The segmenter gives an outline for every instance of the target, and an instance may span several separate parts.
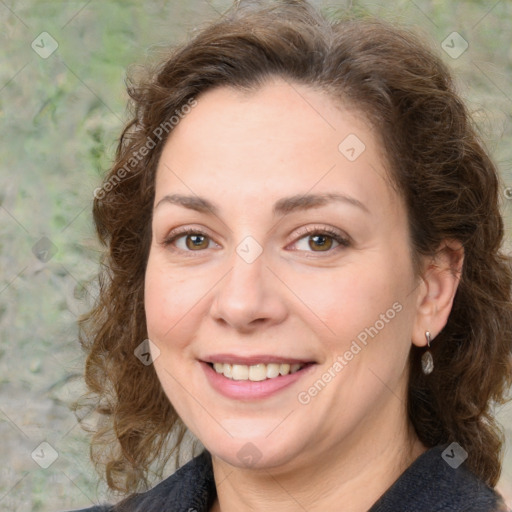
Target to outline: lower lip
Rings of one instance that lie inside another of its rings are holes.
[[[309,373],[316,364],[309,364],[300,370],[294,373],[274,378],[256,382],[248,380],[235,380],[227,378],[223,374],[217,373],[208,363],[200,362],[211,386],[219,393],[229,398],[236,399],[260,399],[269,397],[290,386]]]

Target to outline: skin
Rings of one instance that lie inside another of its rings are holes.
[[[436,260],[424,260],[424,277],[414,276],[406,211],[402,198],[390,187],[382,151],[370,126],[358,112],[344,108],[316,89],[275,79],[252,93],[221,87],[200,94],[197,106],[179,123],[166,143],[157,171],[151,246],[145,280],[145,304],[149,337],[160,352],[153,362],[164,391],[185,423],[211,453],[218,496],[212,511],[336,510],[341,502],[346,512],[366,511],[424,450],[405,414],[410,344],[424,346],[427,329],[435,337],[446,323],[459,279],[449,269],[461,269],[462,251],[453,241],[444,243],[459,253],[441,250]],[[198,360],[217,352],[241,355],[269,354],[316,361],[313,371],[271,397],[255,400],[237,400],[223,396],[211,387]],[[397,302],[402,308],[307,405],[299,402],[298,394],[308,390],[365,329],[373,325]],[[331,202],[322,206],[275,216],[271,210],[275,202],[287,196],[334,192],[356,198],[365,208],[345,202]],[[170,193],[204,197],[218,207],[216,216],[160,200]],[[365,143],[365,150],[352,162],[337,147],[351,133]],[[250,235],[264,251],[250,264],[238,255],[235,248]],[[207,233],[197,249],[186,234],[165,246],[170,231],[188,226]],[[349,246],[339,245],[331,238],[320,240],[300,230],[307,226],[320,232],[329,227],[350,241]],[[249,442],[257,453],[250,468],[237,454]]]

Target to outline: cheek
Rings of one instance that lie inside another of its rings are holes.
[[[149,257],[145,277],[145,296],[144,300],[147,326],[150,339],[162,342],[171,337],[181,338],[175,334],[183,330],[187,323],[183,320],[193,316],[195,311],[200,305],[201,293],[204,297],[204,277],[202,286],[195,286],[200,284],[201,277],[196,276],[191,280],[175,269],[170,269],[159,263],[158,259]]]
[[[322,275],[318,273],[299,276],[295,275],[294,284],[294,292],[299,300],[307,307],[311,321],[317,325],[321,332],[325,332],[328,338],[332,337],[338,342],[351,340],[366,328],[372,326],[377,322],[379,328],[382,322],[396,317],[397,309],[401,309],[399,305],[392,308],[394,304],[403,300],[405,288],[403,284],[406,278],[402,279],[396,275],[392,268],[385,269],[375,261],[367,264],[360,262],[349,265],[336,272],[331,269]],[[381,320],[382,313],[386,318]]]
[[[406,366],[410,345],[413,312],[410,303],[409,276],[406,271],[400,273],[391,266],[374,264],[341,273],[330,280],[326,279],[323,283],[324,293],[320,293],[318,287],[310,288],[310,301],[315,304],[311,309],[322,319],[322,344],[332,361],[340,361],[344,367],[343,376],[338,382],[353,383],[363,394],[366,386],[370,395],[375,392],[375,387],[380,389],[381,383],[367,368],[371,368],[385,381],[391,384],[402,375]],[[354,391],[350,384],[348,388]]]

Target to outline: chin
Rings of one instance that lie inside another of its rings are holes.
[[[267,434],[273,430],[268,428],[265,435],[260,436],[254,435],[248,435],[236,437],[229,437],[225,434],[219,438],[205,433],[201,440],[206,449],[215,457],[236,468],[257,470],[269,469],[287,466],[291,462],[304,455],[304,451],[308,444],[307,440],[289,429],[278,433]]]

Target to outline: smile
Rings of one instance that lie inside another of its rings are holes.
[[[292,360],[288,362],[280,357],[277,362],[275,357],[268,357],[266,362],[257,362],[264,358],[246,358],[246,362],[237,357],[214,357],[215,361],[199,361],[208,382],[212,389],[224,396],[231,399],[247,401],[258,400],[268,398],[283,391],[311,373],[317,364],[313,362]],[[251,364],[239,364],[243,361]],[[226,360],[230,362],[222,362],[218,360]]]
[[[303,368],[305,364],[272,363],[268,364],[263,363],[252,365],[214,363],[212,363],[211,365],[217,373],[221,374],[230,379],[240,381],[245,381],[249,380],[255,382],[263,381],[269,379],[274,379],[283,376],[295,373]]]

